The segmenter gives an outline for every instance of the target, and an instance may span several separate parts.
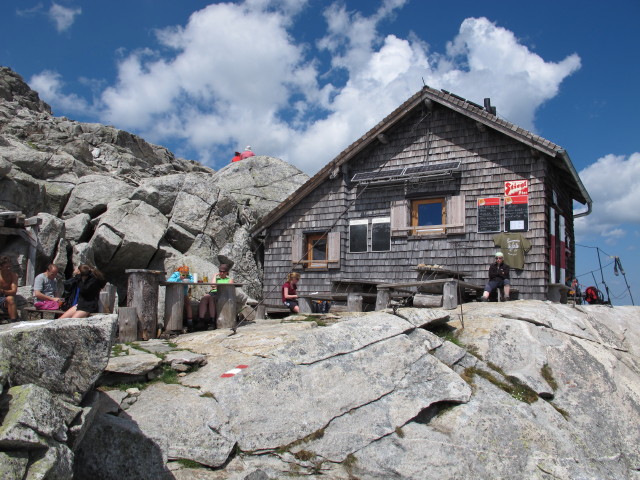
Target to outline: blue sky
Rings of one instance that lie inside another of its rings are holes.
[[[435,88],[444,88],[481,104],[484,97],[491,97],[499,115],[566,148],[594,201],[593,214],[577,222],[578,244],[602,248],[602,263],[607,265],[615,254],[621,258],[636,301],[640,301],[640,263],[636,251],[640,233],[640,131],[638,81],[640,77],[638,18],[640,11],[639,0],[599,2],[541,0],[537,2],[489,1],[347,0],[340,2],[312,0],[250,0],[222,3],[168,0],[56,1],[9,0],[0,5],[0,62],[20,74],[53,108],[54,114],[82,121],[105,123],[131,131],[186,158],[198,160],[216,169],[226,164],[235,150],[251,144],[256,153],[277,156],[312,174],[426,83]],[[594,284],[590,271],[599,266],[594,248],[576,247],[581,284]],[[614,276],[612,264],[604,270],[615,304],[630,304],[623,278]]]

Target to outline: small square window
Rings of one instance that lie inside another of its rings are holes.
[[[425,234],[444,233],[446,221],[445,198],[434,198],[432,199],[427,199],[413,200],[411,203],[411,226],[413,227],[412,234]]]

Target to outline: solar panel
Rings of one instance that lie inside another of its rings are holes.
[[[459,168],[461,162],[451,162],[440,164],[422,165],[424,166],[406,168],[405,175],[412,174],[432,172],[446,170],[450,170]]]
[[[355,174],[351,181],[358,182],[367,180],[380,179],[398,176],[402,174],[404,169],[400,168],[401,169],[396,169],[383,171],[365,172]]]

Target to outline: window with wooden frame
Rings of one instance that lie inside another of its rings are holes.
[[[311,233],[297,234],[292,236],[292,263],[294,268],[304,268],[308,269],[317,268],[339,268],[340,264],[340,232],[309,232]]]
[[[446,211],[445,198],[432,198],[428,199],[411,200],[411,227],[414,227],[412,231],[412,235],[425,234],[445,233],[446,215]]]
[[[465,198],[463,194],[428,198],[402,199],[391,202],[390,214],[391,236],[450,234],[457,234],[464,233],[466,212],[465,205]]]

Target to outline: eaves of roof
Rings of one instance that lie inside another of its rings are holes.
[[[573,181],[571,190],[573,198],[581,203],[591,205],[592,201],[580,179],[566,151],[561,147],[541,137],[493,115],[478,105],[445,91],[441,91],[425,86],[417,92],[361,137],[350,145],[281,203],[277,206],[252,229],[252,234],[257,234],[275,222],[329,177],[331,173],[350,160],[376,140],[378,136],[391,128],[422,102],[426,100],[430,100],[451,109],[510,137],[544,154],[557,161],[556,165],[568,173]]]

